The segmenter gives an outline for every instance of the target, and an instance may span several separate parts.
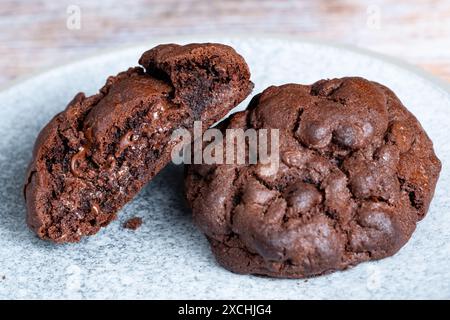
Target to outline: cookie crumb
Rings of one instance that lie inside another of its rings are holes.
[[[138,229],[142,224],[142,218],[138,217],[134,217],[129,219],[123,224],[124,228],[134,230]]]

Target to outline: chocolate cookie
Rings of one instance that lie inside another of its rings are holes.
[[[183,46],[170,44],[158,46],[144,53],[139,62],[142,67],[136,67],[109,78],[98,94],[87,97],[81,92],[70,102],[65,110],[54,117],[40,133],[36,143],[25,186],[28,225],[42,238],[58,242],[74,242],[86,235],[92,235],[115,218],[118,210],[126,203],[157,173],[170,161],[171,150],[177,142],[170,139],[174,130],[180,128],[192,129],[194,120],[202,120],[205,128],[219,120],[250,93],[253,86],[247,64],[231,47],[219,44],[191,44]]]
[[[279,170],[268,170],[268,165],[190,165],[186,173],[186,186],[187,198],[193,210],[194,221],[209,239],[213,251],[219,263],[233,272],[292,278],[309,277],[347,268],[364,261],[383,258],[394,254],[408,241],[417,223],[427,212],[442,165],[434,153],[432,143],[417,120],[402,104],[392,91],[382,85],[360,78],[344,78],[329,80],[321,80],[310,86],[294,84],[270,87],[253,99],[246,111],[235,114],[222,125],[222,129],[232,128],[255,129],[268,128],[279,129]]]

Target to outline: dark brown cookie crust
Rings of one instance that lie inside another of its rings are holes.
[[[65,110],[53,118],[41,132],[36,142],[24,190],[27,206],[27,224],[41,238],[59,242],[77,242],[84,235],[92,235],[115,218],[118,210],[135,196],[140,189],[170,161],[171,150],[177,141],[170,141],[171,133],[178,128],[192,129],[194,120],[202,120],[205,128],[219,120],[249,94],[253,88],[248,67],[243,58],[230,47],[224,45],[207,43],[182,46],[171,44],[158,46],[144,53],[139,62],[143,68],[136,67],[109,78],[98,94],[88,97],[81,93],[70,102]]]
[[[207,236],[218,262],[226,268],[237,273],[266,275],[276,277],[299,278],[314,276],[344,269],[364,261],[383,258],[394,254],[407,242],[414,230],[417,222],[426,215],[442,165],[434,153],[432,143],[417,120],[401,103],[392,91],[382,85],[359,78],[343,78],[330,80],[321,80],[310,86],[291,84],[270,87],[253,99],[246,111],[235,114],[222,124],[221,128],[278,128],[280,132],[280,166],[278,172],[272,172],[262,165],[190,165],[186,172],[186,188],[187,198],[193,210],[194,221]]]

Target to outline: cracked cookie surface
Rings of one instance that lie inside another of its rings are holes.
[[[381,84],[355,77],[319,81],[310,86],[294,84],[270,87],[253,98],[247,110],[233,115],[219,126],[223,131],[227,128],[280,129],[280,162],[278,171],[267,170],[267,165],[191,165],[187,168],[185,180],[187,199],[192,208],[194,221],[209,239],[212,250],[221,265],[234,272],[293,278],[309,277],[344,269],[364,261],[383,258],[394,254],[408,241],[417,223],[427,212],[442,165],[434,153],[432,143],[417,120],[402,104],[392,91]]]
[[[87,97],[81,92],[70,102],[65,110],[53,118],[40,133],[36,142],[24,189],[27,206],[27,224],[41,238],[57,242],[75,242],[87,235],[92,235],[115,218],[118,210],[138,193],[140,189],[170,161],[171,150],[179,142],[170,140],[173,130],[184,128],[191,131],[195,120],[203,120],[204,129],[219,120],[249,94],[253,88],[248,67],[243,58],[230,47],[219,44],[206,43],[181,46],[176,44],[160,45],[144,53],[139,62],[142,67],[136,67],[109,78],[98,94]],[[201,101],[192,98],[201,96]]]

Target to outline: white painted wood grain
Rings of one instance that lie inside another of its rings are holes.
[[[1,0],[0,5],[0,83],[46,68],[56,63],[68,62],[104,49],[139,43],[154,36],[212,33],[250,34],[270,32],[351,44],[403,59],[450,81],[450,0],[364,0],[272,1],[250,0],[246,1],[170,0],[142,0],[132,1],[110,0],[103,1],[81,0]],[[79,6],[81,13],[81,30],[70,30],[66,27],[67,9],[71,5]]]

